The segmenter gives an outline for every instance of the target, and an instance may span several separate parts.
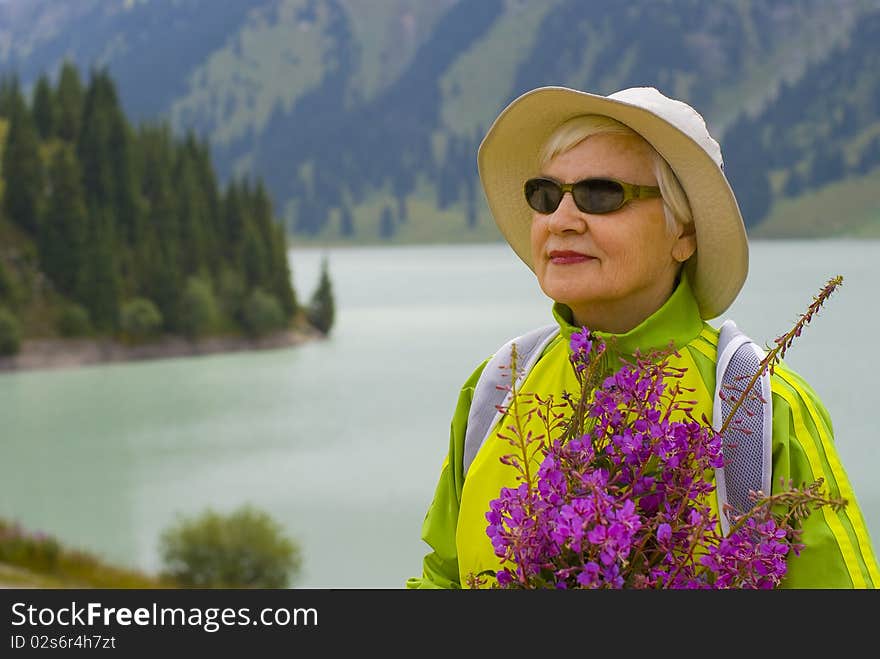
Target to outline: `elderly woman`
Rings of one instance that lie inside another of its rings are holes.
[[[480,177],[495,221],[515,253],[533,270],[543,291],[554,301],[555,328],[543,334],[519,389],[559,397],[578,388],[569,359],[571,334],[585,325],[622,356],[676,345],[675,366],[685,369],[685,384],[694,390],[696,418],[712,418],[720,332],[705,321],[721,315],[737,297],[748,271],[748,242],[738,205],[724,174],[720,148],[696,110],[649,87],[625,89],[605,97],[560,87],[544,87],[518,97],[500,114],[481,143],[478,158]],[[804,522],[801,554],[790,557],[783,587],[874,588],[880,584],[880,573],[863,517],[835,449],[829,414],[808,384],[782,364],[766,380],[772,404],[772,433],[765,450],[765,485],[771,472],[774,492],[781,482],[808,483],[822,477],[830,496],[846,498],[849,504],[839,512],[827,508]],[[511,448],[497,433],[510,422],[483,397],[475,395],[490,359],[485,360],[464,383],[453,418],[449,449],[421,535],[432,551],[424,557],[422,575],[407,580],[407,588],[458,588],[468,584],[468,576],[502,567],[486,531],[486,513],[503,486],[516,486],[515,471],[500,459]],[[473,445],[468,432],[490,417],[488,432]]]

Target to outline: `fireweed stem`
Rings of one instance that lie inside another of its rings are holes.
[[[522,462],[521,468],[530,496],[532,491],[533,485],[531,474],[531,466],[527,448],[528,442],[522,424],[522,418],[519,409],[519,392],[517,387],[518,377],[518,355],[516,346],[514,343],[511,348],[510,374],[511,376],[511,402],[515,427],[515,432],[517,439],[517,447],[521,450]]]
[[[742,393],[738,396],[718,432],[722,436],[735,417],[736,413],[742,405],[758,380],[769,367],[772,375],[774,365],[784,357],[786,351],[791,345],[794,339],[799,336],[806,325],[811,321],[813,316],[818,313],[819,309],[835,290],[842,285],[843,277],[839,275],[828,281],[818,295],[813,297],[813,301],[791,329],[786,333],[775,339],[776,346],[768,351],[760,363],[758,370],[751,378]]]

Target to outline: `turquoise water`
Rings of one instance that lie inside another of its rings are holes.
[[[328,254],[338,304],[337,326],[328,340],[280,350],[0,375],[0,514],[121,563],[157,571],[159,533],[180,515],[210,507],[224,511],[249,502],[270,512],[302,546],[305,560],[298,587],[397,587],[421,569],[420,527],[447,447],[449,423],[460,383],[505,339],[549,320],[550,305],[526,267],[503,245],[292,250],[291,260],[296,290],[305,299],[316,284],[322,254]],[[877,546],[880,535],[880,455],[875,447],[880,434],[872,414],[879,361],[873,340],[879,320],[877,285],[880,281],[880,243],[839,241],[755,243],[750,277],[738,301],[720,321],[729,316],[760,343],[785,332],[831,275],[843,274],[844,284],[790,350],[786,361],[809,380],[832,413],[838,447]]]

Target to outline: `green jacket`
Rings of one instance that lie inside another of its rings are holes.
[[[783,588],[876,588],[880,582],[880,570],[863,516],[833,442],[833,432],[829,414],[812,388],[795,372],[780,363],[771,378],[773,414],[773,489],[778,492],[783,483],[805,484],[823,477],[828,495],[847,499],[848,505],[837,513],[826,507],[813,513],[804,523],[801,541],[806,545],[799,556],[790,556]],[[471,537],[482,542],[473,529],[459,529],[465,479],[461,463],[466,426],[475,385],[489,358],[475,369],[461,389],[451,425],[449,448],[432,501],[423,523],[422,538],[432,550],[424,557],[422,575],[407,579],[406,588],[460,588],[467,569],[459,563],[459,547],[471,548]],[[619,351],[628,353],[666,347],[672,339],[679,351],[695,367],[707,391],[714,392],[717,331],[701,319],[688,282],[684,279],[664,306],[630,332],[613,337]],[[547,347],[533,370],[551,373],[568,369],[568,339],[576,329],[571,323],[571,311],[558,303],[552,309],[562,331]],[[481,483],[482,490],[499,493],[502,483]],[[469,501],[471,511],[484,501]],[[609,343],[612,336],[597,333]],[[521,390],[527,391],[528,379]]]

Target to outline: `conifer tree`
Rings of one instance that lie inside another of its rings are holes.
[[[105,208],[110,210],[113,223],[118,229],[118,237],[125,244],[133,244],[140,235],[140,213],[135,192],[134,171],[131,149],[132,138],[129,127],[120,107],[113,82],[104,70],[93,73],[85,98],[81,135],[78,142],[78,155],[82,167],[87,204],[90,211]]]
[[[54,136],[55,132],[55,123],[56,109],[52,88],[46,75],[42,74],[38,78],[33,92],[32,111],[34,122],[41,139],[45,141]]]
[[[4,305],[11,309],[17,308],[21,300],[21,293],[18,285],[11,273],[9,268],[0,259],[0,306]]]
[[[141,277],[140,288],[141,294],[154,302],[161,313],[165,329],[172,333],[181,329],[181,300],[183,295],[185,277],[180,273],[179,260],[160,244],[161,239],[155,232],[148,232],[142,244],[138,247]]]
[[[89,212],[86,235],[86,247],[77,287],[77,300],[87,308],[95,328],[101,331],[114,331],[118,325],[119,301],[121,288],[116,266],[114,244],[114,229],[109,209]]]
[[[245,222],[242,196],[239,182],[232,180],[227,187],[223,199],[222,222],[224,229],[224,253],[228,262],[235,265],[240,259],[240,251],[244,234],[244,228]]]
[[[268,256],[265,244],[254,221],[248,221],[245,227],[242,255],[242,265],[248,290],[258,287],[263,288],[263,283],[269,279]]]
[[[201,194],[201,202],[204,206],[204,215],[203,237],[209,269],[214,276],[218,276],[223,266],[222,250],[219,248],[222,243],[223,229],[220,194],[216,175],[211,159],[210,147],[207,140],[199,140],[190,131],[185,142],[185,147],[193,167]]]
[[[81,174],[72,145],[62,145],[55,153],[49,172],[50,191],[46,213],[40,227],[38,241],[41,266],[58,291],[68,296],[75,295],[77,288],[77,280],[84,257],[87,214],[81,186]]]
[[[168,251],[176,258],[180,240],[176,209],[176,195],[172,178],[175,159],[175,150],[170,129],[167,124],[160,125],[144,124],[140,128],[136,144],[139,152],[139,167],[140,193],[146,205],[145,211],[147,232],[151,231],[160,236]]]
[[[82,167],[84,188],[90,210],[112,207],[112,201],[115,195],[116,179],[110,152],[111,134],[113,130],[111,125],[115,120],[115,98],[109,97],[110,91],[103,82],[103,75],[94,72],[85,96],[81,130],[77,146],[78,157]]]
[[[313,326],[325,335],[329,333],[335,323],[335,304],[331,281],[329,275],[328,259],[325,255],[322,259],[320,276],[318,284],[311,297],[307,313],[308,320]]]
[[[271,246],[275,254],[273,260],[275,267],[272,277],[272,291],[281,304],[286,317],[290,319],[295,315],[298,306],[295,292],[292,282],[292,274],[287,252],[286,232],[281,225],[275,224],[273,228],[275,238]]]
[[[380,215],[379,230],[379,236],[384,239],[388,239],[392,238],[396,231],[396,225],[394,219],[392,210],[390,206],[385,205]]]
[[[466,220],[468,228],[472,229],[476,227],[478,219],[477,214],[476,180],[473,178],[467,178],[464,183]]]
[[[19,352],[21,341],[21,326],[17,317],[10,311],[0,305],[0,356],[6,356],[13,355]]]
[[[58,137],[72,143],[76,143],[79,137],[83,108],[83,88],[78,70],[72,62],[65,60],[60,71],[56,93],[56,133]]]
[[[44,192],[44,174],[43,165],[39,152],[39,138],[30,112],[21,94],[13,91],[11,98],[11,115],[6,144],[3,153],[2,170],[5,181],[4,206],[8,218],[30,234],[35,236],[40,219],[41,202]]]
[[[252,188],[249,204],[252,216],[265,244],[268,246],[274,238],[274,234],[272,228],[275,223],[271,201],[265,185],[261,180],[257,180]]]
[[[21,93],[19,80],[16,74],[4,74],[0,79],[0,116],[9,119],[12,115],[13,109],[15,105],[19,101]]]
[[[175,331],[179,316],[179,301],[183,290],[184,278],[180,271],[181,247],[177,208],[177,197],[172,179],[175,155],[175,149],[173,137],[168,124],[142,124],[136,142],[139,155],[140,192],[146,204],[143,237],[135,247],[135,260],[139,294],[154,301],[161,312],[166,330]]]
[[[196,274],[208,263],[208,236],[210,232],[209,210],[198,177],[198,173],[190,155],[184,147],[178,151],[178,156],[174,174],[174,187],[177,199],[176,208],[177,218],[180,234],[180,242],[181,270],[188,275]]]

